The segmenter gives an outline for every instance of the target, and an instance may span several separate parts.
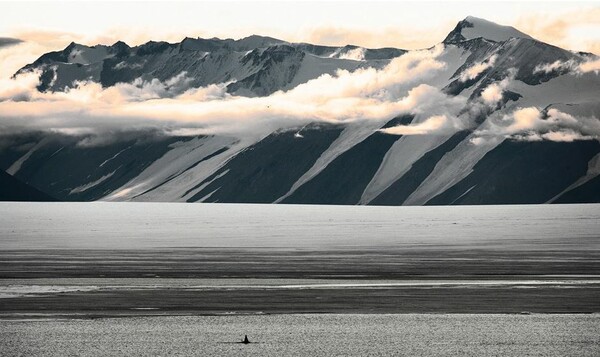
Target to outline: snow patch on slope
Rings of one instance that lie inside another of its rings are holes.
[[[113,176],[113,174],[117,171],[112,171],[114,172],[108,173],[109,174],[103,176],[97,180],[77,187],[72,189],[69,193],[70,194],[79,193],[83,192],[100,184],[105,181],[109,178]]]
[[[86,65],[88,64],[100,62],[110,56],[106,47],[102,46],[89,47],[80,45],[75,45],[68,56],[68,63],[81,64]]]
[[[226,175],[229,171],[229,169],[227,169],[210,180],[204,183],[200,186],[199,186],[197,190],[193,191],[196,193],[201,191],[206,187],[211,184],[215,181],[221,178]],[[214,190],[206,195],[199,199],[198,202],[203,202],[209,199],[214,193],[218,191],[221,187],[219,187]]]
[[[114,159],[122,153],[133,146],[134,145],[131,145],[123,149],[117,153],[113,156],[102,162],[99,166],[100,167],[102,167],[109,162]]]
[[[12,176],[14,176],[21,168],[24,162],[28,160],[33,153],[43,145],[44,145],[45,141],[46,140],[42,140],[35,145],[26,153],[22,156],[9,167],[6,171],[6,172]]]
[[[241,152],[262,139],[250,138],[245,138],[231,144],[228,150],[201,163],[196,167],[183,173],[173,180],[164,185],[160,189],[155,191],[157,195],[164,193],[165,197],[176,197],[180,201],[186,201],[202,190],[207,185],[195,186],[204,181],[218,170],[224,166],[234,157]],[[229,171],[227,170],[213,179],[215,180],[225,175]]]
[[[339,156],[348,150],[364,140],[371,135],[382,126],[382,122],[367,122],[365,123],[354,123],[349,125],[343,130],[339,136],[321,155],[315,162],[311,168],[307,171],[295,182],[287,193],[276,200],[274,203],[278,203],[290,196],[300,187],[314,178]]]
[[[472,171],[474,166],[490,151],[499,145],[505,139],[498,137],[493,137],[475,144],[470,140],[474,138],[474,134],[471,134],[451,151],[445,154],[437,164],[432,172],[410,196],[406,200],[402,205],[424,205],[430,200],[453,186],[469,175]]]
[[[353,60],[334,58],[325,58],[306,53],[301,62],[300,67],[291,82],[282,89],[288,90],[319,77],[324,74],[334,75],[339,70],[344,70],[353,71],[360,67],[361,63]]]
[[[384,157],[379,168],[365,189],[358,204],[367,204],[377,197],[410,170],[413,164],[428,152],[442,144],[450,138],[452,134],[444,135],[420,135],[402,136],[393,144]]]
[[[108,201],[117,200],[132,200],[147,201],[152,200],[161,201],[165,200],[172,201],[179,197],[177,194],[169,191],[153,189],[176,176],[181,174],[192,165],[218,150],[230,145],[237,139],[226,137],[211,137],[199,137],[185,142],[179,142],[172,145],[172,149],[145,169],[142,173],[122,187],[103,199]]]
[[[446,86],[451,82],[451,78],[456,71],[464,64],[470,53],[461,48],[451,44],[449,45],[445,45],[442,54],[435,59],[444,63],[445,67],[437,71],[435,76],[420,81],[420,83],[426,84],[440,89]]]
[[[585,175],[581,177],[572,184],[551,199],[547,203],[552,203],[566,193],[586,183],[600,175],[600,153],[592,158],[588,163],[588,169]]]
[[[544,83],[533,86],[520,81],[511,81],[507,88],[509,90],[520,94],[524,97],[519,100],[520,105],[524,107],[529,106],[543,106],[556,103],[570,103],[572,104],[590,102],[597,102],[600,97],[600,86],[598,83],[598,76],[593,73],[589,73],[578,75],[569,73],[552,79]]]

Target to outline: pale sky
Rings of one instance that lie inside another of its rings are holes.
[[[151,40],[179,41],[184,37],[226,37],[239,38],[254,34],[267,35],[290,41],[301,41],[331,45],[343,45],[349,43],[370,47],[392,46],[409,49],[429,47],[441,41],[457,22],[469,15],[480,17],[502,24],[514,26],[538,39],[572,50],[585,50],[600,54],[600,2],[506,1],[463,1],[427,2],[391,1],[383,2],[351,1],[310,2],[284,1],[270,2],[242,1],[128,2],[105,2],[91,1],[61,2],[55,1],[33,2],[26,1],[8,2],[1,1],[0,6],[0,37],[13,37],[60,46],[66,45],[72,40],[89,44],[113,42],[120,39],[134,45]]]

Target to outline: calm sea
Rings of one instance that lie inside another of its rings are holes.
[[[165,317],[110,318],[91,320],[0,320],[0,336],[4,356],[248,356],[596,356],[600,355],[600,315],[500,315],[480,314],[476,315],[440,314],[372,315],[307,314],[301,315]],[[238,344],[245,334],[254,342],[248,345]]]
[[[569,259],[592,259],[585,253],[600,250],[600,205],[477,206],[463,207],[384,207],[141,203],[99,203],[0,203],[0,249],[7,257],[16,249],[24,260],[31,251],[48,249],[67,250],[88,249],[125,250],[175,248],[250,248],[261,250],[333,250],[403,249],[437,247],[452,250],[487,248],[489,252],[497,247],[504,252],[534,252],[542,257],[565,253]],[[600,314],[309,314],[127,317],[88,319],[47,317],[34,318],[13,314],[0,320],[0,355],[7,356],[192,356],[234,355],[239,356],[529,356],[600,356]],[[246,333],[254,343],[246,345],[237,343]]]

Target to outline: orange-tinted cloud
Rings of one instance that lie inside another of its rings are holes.
[[[109,128],[138,127],[166,127],[179,129],[196,129],[187,132],[212,134],[245,135],[302,125],[313,122],[346,123],[365,120],[386,121],[401,113],[418,113],[424,116],[439,115],[453,116],[464,106],[466,98],[448,96],[436,88],[422,83],[436,75],[438,71],[445,69],[446,64],[437,58],[443,53],[443,47],[439,46],[431,50],[415,51],[394,59],[382,69],[364,68],[352,72],[341,70],[334,75],[326,74],[298,86],[286,92],[280,91],[266,97],[253,98],[234,96],[227,93],[225,83],[201,88],[190,88],[186,74],[182,73],[163,83],[155,79],[148,81],[137,80],[130,84],[121,83],[105,89],[99,83],[85,82],[64,92],[39,92],[35,89],[38,73],[24,74],[0,84],[0,126],[7,128],[20,126],[40,130],[59,130],[65,133],[79,133]]]
[[[513,26],[537,39],[569,50],[588,51],[600,55],[600,6],[589,8],[584,8],[559,15],[552,15],[540,13],[523,16],[517,19]],[[587,27],[595,28],[595,38],[586,38],[582,39],[580,35],[574,33],[576,28]]]
[[[342,46],[350,44],[371,48],[389,47],[393,47],[405,49],[419,49],[428,48],[442,41],[447,34],[452,29],[453,25],[449,23],[444,26],[439,26],[435,28],[427,30],[414,29],[396,27],[381,29],[360,29],[348,27],[343,27],[325,26],[308,29],[294,39],[295,41],[306,42],[317,44],[335,46]]]
[[[241,38],[255,34],[269,36],[292,42],[305,42],[314,44],[334,46],[355,45],[368,48],[393,47],[405,49],[419,49],[428,48],[442,41],[455,24],[450,21],[441,26],[437,26],[432,29],[422,29],[394,27],[371,29],[331,26],[319,26],[301,29],[295,32],[273,29],[269,31],[259,30],[237,29],[227,33],[217,33],[213,31],[197,28],[179,29],[175,30],[151,28],[134,28],[114,27],[102,33],[94,35],[83,35],[75,33],[31,28],[25,28],[14,31],[9,35],[23,40],[47,45],[54,50],[62,49],[72,41],[88,45],[103,44],[112,44],[117,41],[123,41],[132,46],[142,44],[151,40],[156,41],[179,42],[185,37],[222,38]]]
[[[523,108],[518,108],[511,113],[498,117],[492,117],[487,120],[485,128],[475,131],[476,137],[471,141],[476,145],[487,137],[504,137],[518,140],[533,141],[549,140],[550,141],[569,142],[577,140],[600,140],[600,123],[596,117],[580,117],[576,118],[571,115],[552,108],[545,112],[536,107],[527,107]]]

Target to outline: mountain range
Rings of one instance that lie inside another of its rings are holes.
[[[72,43],[62,50],[48,53],[16,72],[15,76],[34,72],[40,79],[36,89],[42,93],[65,93],[86,81],[110,88],[124,84],[163,83],[163,97],[174,98],[193,89],[220,84],[228,97],[255,99],[283,95],[315,80],[388,70],[402,59],[434,52],[438,67],[432,76],[424,75],[397,97],[404,98],[421,85],[438,90],[444,101],[431,103],[435,116],[420,110],[399,111],[390,117],[344,122],[307,119],[302,125],[265,127],[257,132],[200,134],[166,133],[156,128],[121,128],[109,141],[95,145],[82,145],[87,134],[76,135],[58,131],[30,130],[0,134],[0,166],[7,174],[51,197],[67,201],[126,201],[405,205],[512,204],[600,202],[600,75],[589,64],[599,60],[595,54],[565,50],[537,40],[509,26],[504,26],[469,16],[458,23],[440,44],[420,52],[393,48],[370,49],[352,45],[338,47],[288,42],[269,37],[252,36],[238,40],[187,38],[178,43],[150,42],[132,48],[125,43],[90,46]],[[442,106],[457,107],[442,114]],[[174,81],[185,73],[185,81]]]

